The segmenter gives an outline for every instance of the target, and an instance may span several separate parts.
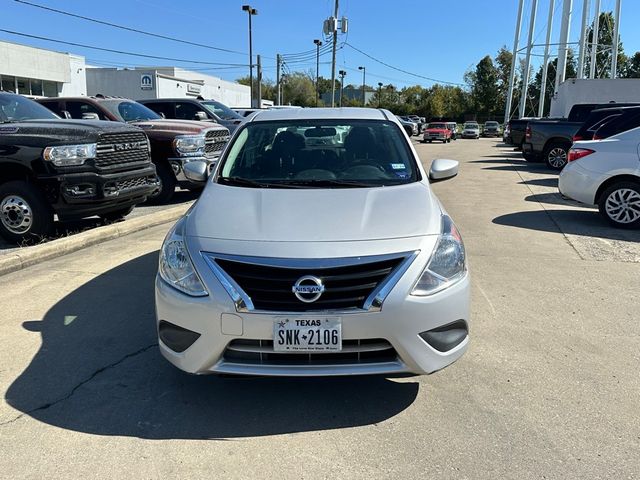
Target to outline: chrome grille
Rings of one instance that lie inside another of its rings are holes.
[[[230,136],[228,129],[220,129],[218,130],[211,130],[207,131],[205,138],[205,152],[207,156],[218,155],[221,153],[224,147],[229,140]]]
[[[396,361],[398,356],[396,351],[387,340],[379,339],[343,340],[341,352],[314,353],[286,353],[273,351],[273,340],[252,340],[238,339],[231,342],[227,347],[224,353],[224,360],[231,363],[237,363],[249,365],[335,365],[375,363]]]
[[[254,257],[238,257],[210,254],[205,254],[206,259],[240,309],[286,312],[300,312],[355,309],[368,310],[374,307],[379,308],[388,291],[407,268],[415,256],[415,252],[401,254],[358,258],[314,260],[274,259]],[[324,290],[319,299],[311,303],[306,303],[298,299],[291,289],[297,280],[306,275],[315,276],[323,282]]]
[[[100,135],[97,145],[97,153],[95,161],[96,167],[103,170],[115,170],[149,163],[149,144],[146,135],[142,132],[128,132],[126,133],[110,133]]]

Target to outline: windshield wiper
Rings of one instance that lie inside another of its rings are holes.
[[[218,183],[223,183],[229,185],[250,187],[251,188],[268,188],[278,186],[271,183],[266,183],[253,180],[245,178],[239,177],[234,176],[234,177],[218,177]]]
[[[284,185],[305,187],[303,186],[318,187],[318,188],[325,187],[355,188],[370,188],[376,186],[369,183],[367,183],[349,180],[331,179],[294,179],[278,183]]]

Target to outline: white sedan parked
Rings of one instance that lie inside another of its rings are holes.
[[[560,172],[559,185],[560,192],[565,196],[586,204],[598,206],[601,214],[614,226],[624,228],[640,228],[640,127],[608,138],[603,140],[575,142],[569,153],[567,166]]]

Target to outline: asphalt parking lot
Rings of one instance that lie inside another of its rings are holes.
[[[464,235],[473,281],[471,345],[464,358],[432,376],[401,378],[278,379],[195,377],[181,373],[159,357],[154,330],[153,284],[159,247],[169,225],[160,226],[88,248],[2,277],[0,335],[0,452],[0,476],[7,478],[424,478],[481,479],[510,478],[640,478],[639,349],[640,232],[611,229],[595,211],[562,199],[557,192],[557,175],[536,164],[528,164],[496,139],[460,140],[444,145],[414,143],[425,165],[438,156],[461,160],[460,175],[433,187]]]

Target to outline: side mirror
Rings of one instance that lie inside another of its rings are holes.
[[[195,119],[198,120],[203,121],[208,119],[208,118],[205,112],[201,111],[199,111],[195,113]]]
[[[459,162],[454,160],[446,159],[435,159],[432,163],[429,172],[429,178],[431,182],[436,182],[446,180],[455,177],[458,173],[459,166]]]
[[[91,112],[87,112],[89,113],[83,113],[82,115],[82,119],[85,120],[99,120],[99,117],[97,113]]]
[[[183,169],[185,177],[190,181],[197,183],[202,183],[206,182],[208,175],[208,167],[206,163],[207,162],[195,160],[184,164]]]
[[[70,112],[69,112],[65,110],[61,111],[61,117],[67,119],[72,119]]]

